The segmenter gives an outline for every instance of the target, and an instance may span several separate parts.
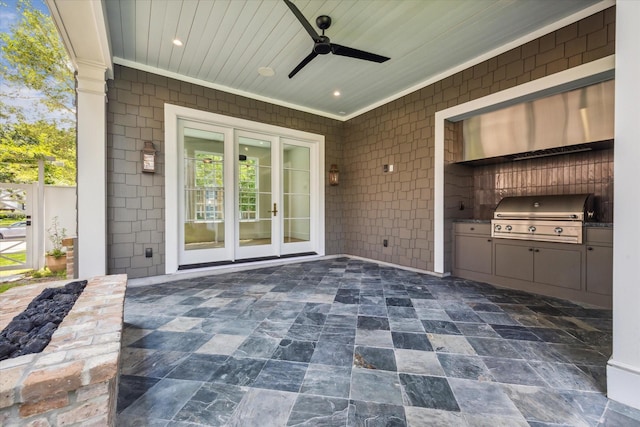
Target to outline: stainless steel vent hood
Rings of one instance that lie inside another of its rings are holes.
[[[463,120],[463,162],[476,163],[491,163],[501,161],[518,160],[587,150],[607,148],[613,146],[614,128],[614,79],[604,82],[520,104],[476,116]]]

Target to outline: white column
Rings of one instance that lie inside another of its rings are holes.
[[[77,66],[77,163],[78,243],[75,252],[79,278],[85,278],[106,274],[106,228],[107,224],[106,203],[106,92],[105,67],[89,63],[78,61]]]
[[[640,281],[638,273],[640,262],[640,227],[638,221],[640,217],[640,192],[638,188],[639,171],[636,163],[640,157],[640,134],[638,130],[640,116],[638,104],[640,97],[640,43],[640,2],[633,0],[618,0],[616,10],[616,60],[614,186],[614,253],[613,276],[613,353],[607,365],[607,392],[609,398],[640,409]]]

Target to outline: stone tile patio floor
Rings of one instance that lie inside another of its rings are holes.
[[[454,278],[445,279],[348,258],[340,258],[279,266],[129,288],[127,292],[117,419],[119,426],[547,426],[640,426],[640,412],[605,398],[605,366],[611,351],[611,311]]]

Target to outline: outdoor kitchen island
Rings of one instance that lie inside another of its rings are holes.
[[[609,308],[611,304],[613,251],[613,224],[607,223],[585,222],[583,226],[583,239],[581,244],[549,242],[492,237],[492,226],[490,220],[457,220],[453,225],[453,265],[452,274],[458,277],[486,282],[492,284]]]

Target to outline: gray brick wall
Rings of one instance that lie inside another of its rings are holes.
[[[164,102],[187,107],[325,135],[325,162],[328,168],[333,162],[341,166],[342,150],[342,122],[218,91],[121,66],[115,66],[114,80],[108,82],[107,126],[107,144],[108,270],[110,274],[126,273],[132,278],[164,274],[164,231],[165,227],[164,194]],[[325,187],[326,221],[326,254],[344,253],[341,215],[341,186],[331,187],[327,183]],[[141,171],[140,153],[146,140],[152,140],[158,152],[156,174],[146,174]],[[153,258],[144,258],[144,248],[152,248]]]

